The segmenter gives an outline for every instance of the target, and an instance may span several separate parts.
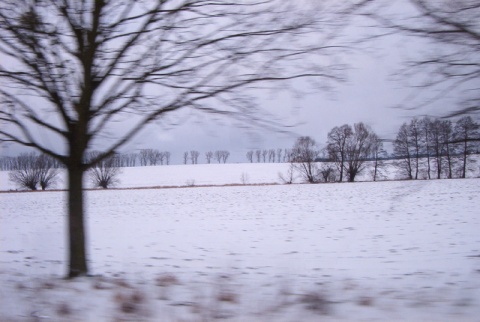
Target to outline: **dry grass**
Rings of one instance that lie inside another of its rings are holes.
[[[327,315],[331,313],[330,301],[328,301],[325,295],[319,292],[310,292],[300,296],[299,302],[305,305],[306,309],[319,313],[323,315]]]

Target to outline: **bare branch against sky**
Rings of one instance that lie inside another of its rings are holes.
[[[293,80],[309,78],[322,85],[341,80],[343,67],[337,55],[346,49],[334,42],[334,35],[341,24],[334,14],[345,10],[335,1],[302,1],[264,0],[232,1],[192,0],[128,0],[124,1],[4,0],[0,6],[0,105],[0,140],[33,147],[65,163],[69,177],[69,277],[88,273],[83,214],[82,178],[88,168],[111,155],[129,141],[149,123],[160,121],[170,114],[187,109],[228,116],[245,122],[269,124],[270,120],[264,118],[251,95],[261,88],[273,88],[279,80],[284,85]],[[86,160],[85,156],[100,140],[110,137],[109,143],[95,158]],[[47,136],[64,143],[62,150],[40,139]],[[128,119],[113,137],[110,131],[116,123]]]
[[[472,113],[480,112],[480,1],[476,0],[423,0],[379,1],[373,0],[363,8],[363,13],[377,22],[377,26],[384,28],[382,32],[376,33],[390,36],[394,34],[401,34],[421,40],[429,45],[420,47],[414,52],[410,53],[410,58],[399,76],[409,80],[411,85],[419,88],[421,100],[417,100],[416,106],[440,101],[453,92],[457,99],[457,107],[445,115],[449,117]],[[410,103],[410,107],[415,104]]]
[[[76,149],[84,150],[108,135],[112,124],[128,117],[135,122],[125,123],[121,132],[115,131],[115,139],[105,150],[106,154],[116,151],[147,124],[162,118],[171,112],[186,108],[227,115],[243,120],[268,123],[272,120],[262,119],[253,99],[246,94],[253,88],[270,87],[278,80],[286,81],[305,77],[320,78],[326,82],[340,80],[342,67],[334,58],[341,48],[332,42],[333,27],[337,24],[327,3],[316,5],[306,1],[301,8],[288,1],[247,1],[241,5],[223,1],[129,1],[125,4],[113,1],[97,2],[81,1],[71,3],[60,1],[7,1],[2,4],[1,18],[2,32],[0,51],[4,57],[0,70],[2,103],[1,118],[7,124],[0,131],[4,139],[35,147],[64,161],[69,152],[55,150],[38,139],[37,131],[47,132],[50,137],[61,139],[69,145],[73,132],[85,132],[84,137],[74,144]]]

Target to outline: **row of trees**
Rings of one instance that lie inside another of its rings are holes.
[[[146,166],[169,165],[171,161],[171,153],[167,151],[160,151],[156,149],[143,149],[136,153],[115,153],[109,158],[109,162],[115,167],[125,167]],[[216,151],[209,151],[205,153],[205,161],[209,164],[215,161],[219,163],[226,163],[230,155],[230,152],[225,150],[218,150]],[[5,157],[0,157],[0,171],[10,171],[15,170],[16,157],[3,156]],[[182,160],[184,165],[190,162],[194,165],[199,163],[200,152],[195,150],[183,152]],[[64,165],[55,159],[51,159],[55,164],[55,168],[64,167]],[[86,160],[90,159],[92,155],[98,156],[97,152],[88,152],[86,155]]]
[[[328,134],[326,148],[320,149],[314,139],[308,136],[299,138],[291,149],[277,149],[249,150],[246,155],[249,162],[253,163],[255,157],[256,162],[290,162],[292,166],[289,175],[281,177],[284,182],[292,182],[294,169],[304,180],[311,183],[320,182],[344,181],[353,182],[358,175],[363,172],[368,165],[372,165],[372,180],[376,181],[382,174],[386,159],[395,159],[394,163],[403,178],[409,179],[466,177],[468,168],[474,161],[470,156],[479,150],[480,125],[469,116],[465,116],[456,121],[426,118],[416,118],[402,124],[393,143],[393,154],[389,156],[384,149],[382,140],[370,127],[360,122],[351,126],[347,124],[333,128]],[[4,157],[0,159],[1,169],[10,171],[9,178],[20,187],[35,190],[39,186],[44,190],[55,183],[59,168],[63,165],[53,158],[43,154],[28,153],[13,157]],[[95,186],[107,188],[117,182],[121,167],[135,166],[137,158],[142,166],[169,164],[171,153],[152,149],[143,149],[137,154],[114,154],[92,164],[89,170],[90,179]],[[205,152],[206,163],[210,163],[214,160],[220,163],[227,163],[230,152],[223,150]],[[183,163],[198,164],[200,153],[195,150],[183,153]],[[86,162],[96,159],[99,154],[98,150],[86,153]],[[319,163],[320,159],[327,162]]]
[[[154,149],[143,149],[139,151],[138,157],[141,166],[145,166],[150,165],[154,166],[159,165],[165,165],[163,164],[169,165],[170,163],[171,153],[167,151],[161,151]],[[137,155],[133,154],[132,157],[135,162]]]
[[[109,158],[115,167],[133,167],[137,166],[137,159],[139,159],[139,154],[133,153],[119,154],[121,153],[114,153],[113,155],[109,156]],[[0,157],[0,171],[11,171],[16,170],[18,158],[25,158],[26,155],[35,155],[35,153],[23,153],[18,156],[13,157],[7,156]],[[50,162],[52,162],[54,168],[65,168],[65,165],[57,160],[58,159],[51,158]],[[91,151],[86,153],[85,160],[91,159],[91,155],[97,155],[97,151]],[[30,166],[33,166],[34,162],[29,162]]]
[[[383,147],[383,142],[373,130],[362,122],[353,125],[353,127],[347,124],[334,128],[328,133],[327,144],[325,148],[320,149],[315,140],[310,137],[306,136],[298,138],[293,147],[290,156],[291,168],[286,179],[283,175],[282,178],[285,182],[291,182],[294,171],[298,172],[305,181],[310,183],[338,181],[343,182],[345,177],[349,182],[353,182],[358,174],[360,174],[366,167],[368,161],[373,161],[374,166],[373,177],[373,181],[377,180],[381,168],[382,168],[386,153]],[[317,162],[321,159],[329,162]]]
[[[219,150],[215,151],[207,151],[205,154],[205,159],[207,164],[213,163],[211,162],[213,161],[217,161],[217,163],[226,163],[230,155],[230,152],[225,150]],[[183,157],[183,164],[187,164],[190,160],[192,164],[198,164],[198,160],[200,156],[200,152],[196,150],[191,150],[193,151],[188,151],[184,152]]]
[[[15,157],[3,158],[8,161],[9,180],[22,189],[37,190],[39,186],[43,190],[53,187],[58,181],[59,168],[64,168],[61,164],[53,158],[45,154],[39,154],[33,153],[23,153]],[[125,155],[115,154],[97,162],[90,167],[88,171],[90,180],[95,187],[108,188],[117,183]],[[86,154],[87,161],[98,157],[99,151],[92,151]]]
[[[376,181],[382,175],[386,159],[392,159],[394,164],[399,170],[401,177],[408,179],[452,178],[456,177],[465,178],[468,169],[475,161],[470,155],[479,152],[480,144],[480,125],[470,116],[465,116],[454,122],[450,120],[434,119],[426,117],[422,119],[414,118],[410,122],[402,124],[393,143],[394,150],[392,155],[388,155],[383,146],[384,141],[369,127],[363,123],[357,123],[352,126],[347,124],[333,128],[328,134],[326,148],[320,149],[314,139],[307,136],[298,138],[293,147],[289,152],[291,167],[286,176],[282,174],[281,179],[288,183],[293,181],[295,171],[307,182],[313,183],[317,182],[346,181],[351,182],[370,165],[372,180]],[[321,160],[328,162],[317,162]]]
[[[271,163],[290,162],[292,157],[292,152],[288,149],[277,148],[277,149],[250,150],[246,154],[247,160],[251,163],[255,162],[259,163],[261,162],[265,163],[267,162]]]
[[[421,119],[415,118],[408,122],[402,124],[394,141],[394,156],[397,160],[398,167],[404,176],[409,179],[430,178],[434,177],[440,179],[441,177],[450,178],[456,177],[465,178],[469,166],[473,161],[469,156],[474,153],[478,152],[480,139],[479,124],[473,120],[471,116],[464,116],[454,123],[450,120],[431,119],[427,117]]]

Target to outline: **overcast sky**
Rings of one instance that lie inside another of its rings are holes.
[[[295,97],[281,92],[268,92],[259,94],[259,104],[285,125],[298,124],[294,127],[277,127],[290,132],[286,133],[254,126],[245,128],[245,124],[239,124],[233,120],[187,111],[183,111],[167,122],[160,122],[148,127],[122,150],[122,152],[137,152],[145,147],[172,152],[172,163],[182,163],[183,151],[198,150],[201,154],[199,162],[205,163],[205,151],[227,150],[232,154],[228,162],[246,162],[245,152],[254,149],[290,148],[298,136],[312,136],[322,148],[325,144],[328,132],[335,126],[363,122],[370,126],[382,139],[394,139],[399,126],[413,117],[426,115],[441,116],[456,108],[452,100],[446,97],[426,106],[412,110],[395,107],[401,104],[405,107],[415,107],[421,100],[423,93],[407,86],[408,80],[400,82],[392,79],[392,74],[400,69],[403,61],[413,54],[423,50],[425,45],[420,42],[400,37],[381,38],[362,47],[366,49],[347,56],[347,62],[350,68],[345,71],[347,82],[337,84],[333,90],[316,92]],[[15,155],[26,150],[14,145],[0,146],[1,155]],[[409,98],[412,93],[419,96],[411,103]],[[424,92],[428,97],[431,93]],[[110,135],[115,136],[114,130]]]
[[[151,126],[128,145],[125,150],[132,151],[144,148],[153,148],[172,152],[172,162],[182,163],[182,152],[197,149],[201,154],[200,162],[205,162],[204,153],[210,150],[224,149],[231,152],[230,162],[246,162],[245,153],[251,149],[290,148],[298,136],[308,135],[315,139],[321,148],[325,145],[328,132],[335,126],[365,122],[383,139],[394,139],[400,125],[415,116],[442,116],[455,108],[454,100],[447,97],[422,107],[418,106],[422,99],[422,92],[408,86],[408,81],[398,81],[391,76],[402,67],[402,62],[413,52],[421,50],[420,42],[406,42],[405,38],[398,37],[394,39],[377,40],[368,50],[349,56],[350,69],[346,71],[346,82],[338,84],[332,91],[320,91],[301,97],[293,97],[279,93],[265,93],[261,100],[261,105],[274,113],[284,125],[299,124],[295,126],[282,128],[288,133],[282,133],[272,130],[265,130],[260,127],[246,128],[230,119],[215,119],[210,115],[200,115],[190,112],[180,118],[178,126],[167,126],[157,125]],[[417,95],[415,100],[410,101],[411,95]],[[407,108],[398,108],[399,104]]]

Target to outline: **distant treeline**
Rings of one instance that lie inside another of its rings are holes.
[[[338,162],[339,178],[343,179],[343,173],[350,173],[352,180],[361,167],[362,162],[372,161],[379,165],[384,161],[393,160],[406,178],[415,179],[422,177],[465,177],[467,169],[474,162],[469,156],[480,153],[480,125],[470,116],[465,116],[454,122],[450,120],[427,118],[415,118],[401,125],[394,140],[381,138],[369,127],[361,123],[356,123],[353,127],[347,124],[333,128],[328,134],[326,143],[322,149],[314,142],[314,146],[310,147],[316,156],[310,160],[317,162]],[[126,167],[167,165],[171,163],[172,156],[171,152],[154,149],[142,149],[135,153],[116,153],[109,157],[109,166],[114,167]],[[301,162],[297,144],[290,148],[258,149],[246,151],[246,160],[250,163],[284,163]],[[230,154],[227,150],[207,151],[203,155],[197,150],[183,152],[182,158],[183,164],[189,164],[207,163],[227,163]],[[27,160],[46,157],[41,155],[23,154],[15,157],[4,156],[0,158],[0,170],[5,171],[17,170]],[[393,153],[388,154],[383,147],[383,142],[391,142],[393,146]],[[64,166],[57,160],[49,157],[51,168],[60,168]],[[30,161],[31,167],[35,167],[35,162]]]

